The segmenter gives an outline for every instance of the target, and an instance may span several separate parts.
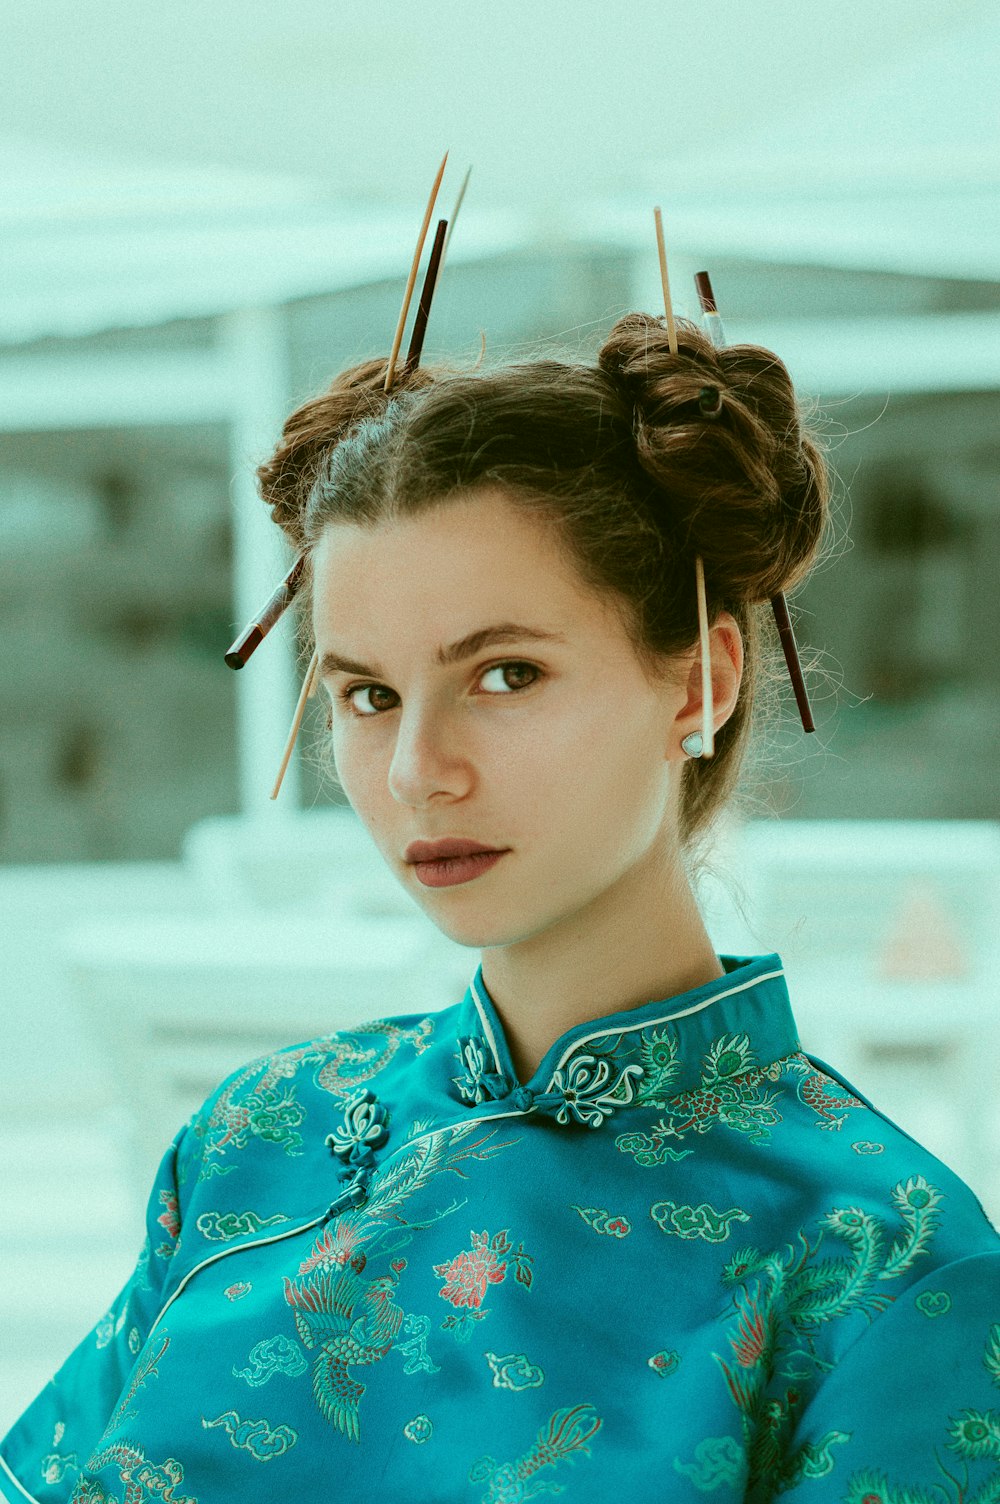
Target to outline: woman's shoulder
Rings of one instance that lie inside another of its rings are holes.
[[[365,1092],[375,1095],[391,1091],[389,1080],[403,1079],[433,1042],[440,1014],[416,1012],[356,1021],[340,1028],[249,1059],[223,1078],[193,1113],[178,1137],[178,1177],[181,1184],[230,1177],[231,1186],[249,1176],[267,1181],[282,1179],[282,1172],[328,1154],[324,1140],[349,1105]]]
[[[975,1189],[953,1168],[918,1137],[896,1121],[835,1067],[815,1056],[802,1052],[790,1063],[790,1084],[794,1084],[796,1110],[791,1114],[806,1142],[792,1157],[810,1183],[811,1199],[824,1207],[820,1220],[827,1232],[865,1249],[873,1259],[884,1253],[881,1280],[893,1282],[900,1276],[921,1277],[927,1270],[980,1254],[1000,1254],[1000,1236]]]

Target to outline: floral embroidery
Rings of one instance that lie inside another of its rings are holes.
[[[282,1423],[272,1428],[266,1419],[254,1420],[242,1419],[234,1410],[228,1410],[212,1421],[202,1416],[202,1426],[206,1429],[222,1426],[234,1447],[248,1450],[257,1461],[265,1463],[283,1455],[296,1445],[299,1434],[291,1427]]]
[[[578,1212],[582,1219],[597,1232],[619,1238],[625,1237],[631,1230],[631,1225],[626,1217],[619,1215],[614,1216],[604,1208],[586,1208],[576,1205],[572,1205],[572,1209]]]
[[[156,1256],[169,1259],[175,1253],[175,1247],[181,1228],[177,1192],[162,1188],[159,1193],[159,1202],[165,1209],[155,1220],[164,1227],[170,1241],[159,1245],[156,1249]]]
[[[484,1354],[493,1373],[493,1387],[517,1391],[541,1386],[544,1381],[544,1374],[540,1367],[530,1363],[524,1354],[511,1354],[501,1357],[488,1350]]]
[[[98,1349],[105,1348],[121,1330],[124,1324],[128,1309],[128,1301],[127,1297],[121,1311],[116,1316],[113,1308],[106,1313],[97,1324],[95,1330],[95,1342]]]
[[[480,1234],[472,1233],[473,1250],[462,1252],[448,1263],[433,1265],[434,1272],[446,1280],[444,1288],[438,1294],[456,1306],[480,1307],[488,1284],[502,1282],[506,1273],[506,1262],[498,1262],[496,1248],[490,1246],[486,1231]]]
[[[751,1219],[743,1209],[737,1207],[718,1212],[707,1203],[702,1203],[697,1206],[679,1205],[667,1199],[653,1204],[650,1209],[650,1216],[664,1232],[686,1239],[701,1238],[709,1242],[721,1242],[729,1239],[732,1221],[746,1222]]]
[[[445,1280],[445,1286],[437,1293],[457,1308],[467,1308],[471,1319],[480,1319],[488,1313],[481,1308],[488,1285],[502,1283],[506,1276],[509,1262],[514,1264],[516,1281],[529,1289],[532,1283],[532,1256],[524,1252],[522,1243],[514,1251],[505,1229],[490,1238],[487,1232],[471,1232],[472,1249],[463,1251],[449,1262],[433,1265],[434,1272]],[[464,1338],[468,1335],[467,1322],[459,1315],[447,1317],[441,1329],[453,1330]],[[503,1256],[510,1254],[510,1260]]]
[[[374,1257],[405,1246],[414,1235],[401,1212],[408,1198],[446,1170],[464,1177],[463,1160],[489,1160],[516,1141],[495,1140],[496,1130],[471,1122],[403,1145],[372,1181],[365,1206],[339,1214],[335,1224],[317,1236],[310,1257],[299,1266],[299,1279],[284,1278],[284,1293],[301,1343],[316,1354],[312,1363],[312,1394],[323,1416],[350,1441],[360,1441],[360,1406],[367,1387],[351,1370],[380,1361],[395,1345],[405,1314],[394,1298],[406,1259],[392,1259],[387,1273],[374,1274]],[[425,1227],[459,1209],[458,1201],[419,1226]]]
[[[583,1403],[554,1412],[547,1423],[539,1430],[533,1447],[514,1462],[497,1464],[491,1456],[483,1456],[469,1469],[468,1478],[469,1483],[487,1483],[487,1490],[481,1497],[481,1504],[509,1504],[529,1497],[522,1482],[543,1467],[556,1467],[561,1460],[574,1461],[574,1452],[590,1457],[590,1441],[604,1423],[591,1403]],[[546,1487],[551,1490],[559,1485],[541,1483],[541,1479],[531,1489],[532,1494]]]
[[[238,1281],[227,1287],[223,1292],[226,1298],[231,1301],[236,1301],[242,1298],[252,1290],[253,1287],[251,1282]]]

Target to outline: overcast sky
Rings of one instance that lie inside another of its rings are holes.
[[[834,113],[838,89],[916,48],[931,49],[938,38],[987,8],[976,0],[840,0],[822,7],[809,0],[718,0],[701,8],[671,0],[510,0],[477,5],[468,0],[377,0],[364,6],[337,0],[289,0],[265,5],[246,0],[174,0],[155,5],[127,0],[0,0],[0,132],[27,135],[42,143],[177,163],[217,164],[320,175],[345,196],[422,202],[444,148],[459,172],[471,161],[480,205],[557,203],[582,191],[627,188],[636,168],[743,134],[827,94]]]

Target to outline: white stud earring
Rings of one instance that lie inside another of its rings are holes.
[[[699,731],[693,731],[681,740],[681,747],[689,757],[696,758],[703,756],[704,746],[703,734]]]

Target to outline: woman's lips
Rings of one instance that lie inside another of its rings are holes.
[[[424,886],[443,887],[463,883],[481,875],[490,869],[507,852],[503,851],[488,851],[461,857],[447,857],[431,861],[417,862],[411,864],[418,879]]]

